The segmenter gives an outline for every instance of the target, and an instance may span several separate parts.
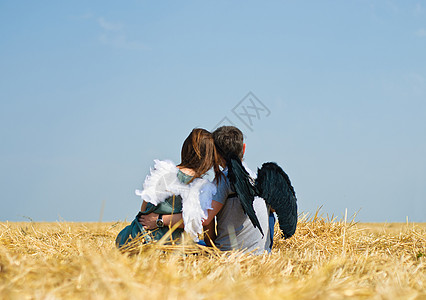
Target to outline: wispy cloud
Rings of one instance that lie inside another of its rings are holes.
[[[414,15],[418,16],[423,14],[424,10],[421,4],[419,3],[417,3],[414,9]]]
[[[148,48],[145,44],[139,41],[130,39],[127,36],[125,30],[125,25],[120,22],[113,22],[103,17],[94,15],[90,13],[85,14],[76,16],[69,16],[72,18],[78,20],[88,20],[95,21],[101,31],[97,39],[101,44],[112,47],[117,48],[131,50],[143,50]]]
[[[114,32],[120,31],[123,29],[123,25],[119,23],[115,23],[106,21],[103,17],[99,17],[97,20],[98,23],[101,28],[107,31],[116,31]]]
[[[420,37],[426,37],[426,29],[422,28],[418,30],[415,32],[416,37],[417,36]]]
[[[108,21],[102,17],[97,18],[97,22],[103,31],[98,39],[101,43],[105,45],[123,49],[132,50],[141,50],[148,48],[141,42],[133,40],[129,40],[125,33],[124,26],[122,23]]]

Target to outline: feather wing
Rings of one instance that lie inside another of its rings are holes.
[[[228,168],[228,177],[236,192],[240,200],[240,202],[244,211],[247,215],[255,228],[257,227],[263,235],[263,232],[259,221],[256,215],[253,205],[255,194],[255,189],[251,181],[251,178],[248,173],[243,166],[240,159],[236,158],[232,158],[227,162]]]
[[[255,186],[260,197],[262,197],[275,211],[278,217],[279,225],[283,233],[285,238],[291,237],[295,232],[297,224],[297,201],[295,192],[288,176],[276,163],[268,162],[269,163],[264,163],[260,169],[258,169],[258,175]]]

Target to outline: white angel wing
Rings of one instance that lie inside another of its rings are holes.
[[[144,201],[157,205],[162,202],[167,198],[173,195],[173,188],[179,181],[177,178],[177,174],[178,170],[173,162],[169,161],[154,160],[154,168],[150,170],[150,175],[147,176],[143,185],[143,191],[137,190],[135,191],[136,195],[140,196]]]

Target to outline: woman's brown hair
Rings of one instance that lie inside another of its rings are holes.
[[[189,168],[195,172],[193,179],[200,177],[213,167],[216,181],[217,183],[222,174],[219,167],[219,157],[217,152],[212,134],[207,130],[199,128],[194,128],[184,142],[181,151],[181,162],[177,167]]]

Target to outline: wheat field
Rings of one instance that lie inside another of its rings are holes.
[[[354,222],[346,222],[314,215],[302,217],[295,235],[289,240],[281,239],[277,231],[272,253],[258,256],[236,252],[224,252],[191,244],[179,245],[137,245],[125,251],[115,249],[114,241],[117,234],[127,223],[71,223],[67,222],[49,223],[0,223],[0,299],[344,299],[426,299],[426,224],[358,224]]]

